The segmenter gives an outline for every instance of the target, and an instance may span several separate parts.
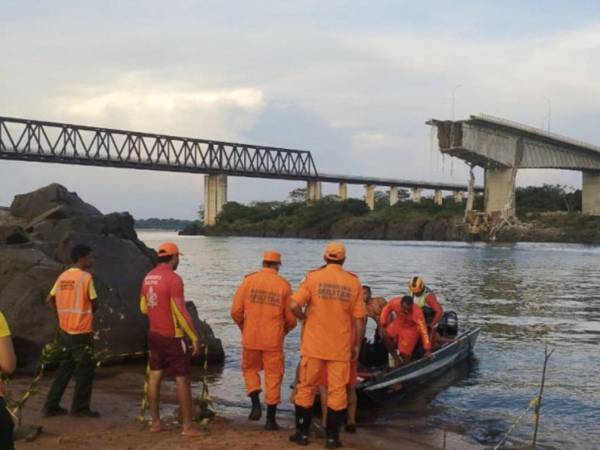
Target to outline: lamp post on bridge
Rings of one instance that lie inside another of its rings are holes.
[[[546,101],[548,105],[547,124],[547,131],[550,132],[551,126],[551,102],[550,98],[543,96],[544,100]]]
[[[455,118],[455,104],[456,90],[462,86],[463,85],[459,84],[455,86],[454,87],[452,91],[452,107],[451,105],[452,111],[451,109],[452,115],[452,119],[454,122]]]

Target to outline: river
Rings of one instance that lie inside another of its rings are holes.
[[[368,426],[393,427],[408,415],[421,417],[429,427],[458,430],[472,443],[488,446],[498,441],[538,392],[546,343],[556,351],[550,359],[538,441],[546,448],[577,449],[600,448],[600,276],[600,247],[553,244],[519,244],[503,245],[427,242],[350,240],[346,242],[348,255],[346,267],[360,276],[363,283],[372,286],[374,296],[389,297],[405,293],[409,276],[419,273],[438,294],[444,307],[458,311],[461,327],[482,327],[473,358],[432,385],[416,392],[395,408],[362,412],[358,418]],[[244,274],[257,270],[263,249],[276,249],[283,254],[282,274],[296,287],[307,270],[320,265],[325,241],[297,239],[179,237],[172,233],[140,232],[140,238],[153,248],[166,239],[176,241],[184,254],[179,271],[186,283],[186,297],[196,303],[201,317],[209,322],[224,345],[227,357],[223,371],[211,378],[211,391],[220,407],[247,414],[247,404],[240,369],[240,333],[229,317],[231,299]],[[286,399],[298,356],[298,329],[286,338]],[[533,425],[532,415],[528,414],[513,434],[516,443],[527,442],[531,437]],[[287,399],[282,408],[293,410]]]

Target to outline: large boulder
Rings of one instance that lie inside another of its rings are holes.
[[[116,362],[143,355],[146,349],[147,318],[139,312],[139,295],[142,278],[155,265],[156,253],[139,240],[135,231],[133,217],[127,213],[115,213],[104,215],[61,185],[53,184],[32,193],[16,196],[10,211],[0,210],[0,310],[5,314],[10,325],[20,366],[36,366],[42,346],[53,338],[57,325],[56,315],[44,302],[57,276],[70,265],[69,253],[74,244],[87,244],[94,251],[94,264],[91,269],[98,295],[98,308],[94,314],[95,341],[97,350],[107,350]],[[222,362],[224,358],[222,346],[208,325],[200,320],[194,306],[190,304],[191,312],[204,343],[208,345],[210,362]]]
[[[207,346],[196,359],[195,362],[202,363],[204,356],[204,351],[208,352],[207,353],[209,363],[219,363],[223,361],[225,356],[221,340],[216,338],[211,327],[204,321],[199,318],[197,310],[193,302],[187,300],[186,307],[194,323],[195,329],[197,331],[199,340]]]
[[[29,238],[23,229],[23,228],[17,225],[0,225],[0,244],[21,244],[29,242]]]
[[[30,221],[45,213],[57,209],[53,213],[61,212],[59,213],[65,217],[86,216],[101,215],[100,211],[91,205],[81,200],[77,194],[73,192],[69,192],[65,187],[56,183],[47,186],[26,194],[17,195],[12,202],[10,209],[12,215],[24,218]]]
[[[41,347],[52,339],[57,323],[55,315],[45,303],[45,299],[57,277],[64,268],[62,264],[50,258],[39,249],[16,246],[7,246],[0,248],[0,309],[5,315],[10,327],[14,340],[15,348],[20,366],[28,366],[37,363]]]

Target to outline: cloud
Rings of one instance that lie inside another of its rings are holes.
[[[233,139],[252,126],[264,106],[264,94],[260,89],[251,87],[232,87],[228,89],[194,89],[150,82],[142,76],[129,75],[100,88],[80,87],[76,93],[69,96],[57,96],[51,100],[52,108],[63,120],[89,124],[109,126],[117,128],[133,128],[156,133],[175,134],[186,134],[192,137],[215,139]]]
[[[157,111],[166,114],[177,113],[179,109],[210,108],[219,107],[219,105],[232,105],[242,109],[251,110],[260,108],[263,97],[261,90],[248,88],[241,88],[229,90],[188,92],[184,91],[156,91],[142,90],[138,88],[110,92],[85,98],[71,99],[66,107],[66,113],[72,116],[83,117],[94,117],[106,115],[107,111],[120,108],[135,114],[143,111],[150,114]]]
[[[123,2],[74,7],[67,2],[53,2],[52,6],[25,2],[12,3],[4,13],[0,31],[6,54],[0,63],[3,81],[0,85],[1,114],[203,138],[229,140],[312,150],[319,171],[428,180],[466,182],[467,170],[460,161],[444,160],[433,146],[426,120],[431,117],[450,118],[452,88],[460,83],[455,102],[457,119],[480,111],[537,126],[548,119],[546,97],[552,101],[552,131],[600,144],[598,123],[600,98],[600,22],[597,12],[583,7],[560,7],[552,3],[543,8],[513,1],[495,4],[478,2],[458,3],[442,15],[437,2],[318,2],[286,4],[279,2],[209,2],[209,6],[191,3]],[[2,162],[0,168],[11,192],[0,192],[0,202],[48,180],[68,180],[72,189],[84,189],[87,199],[109,209],[133,209],[137,215],[193,215],[202,195],[201,178],[167,174],[53,166]],[[230,199],[242,201],[283,198],[295,183],[280,183],[272,190],[268,181],[240,179],[230,181]],[[521,171],[519,184],[549,181],[580,185],[578,172]]]

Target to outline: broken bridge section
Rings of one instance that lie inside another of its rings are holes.
[[[515,215],[515,182],[517,169],[552,169],[573,170],[582,171],[582,213],[593,215],[600,215],[600,147],[514,122],[487,115],[471,115],[468,120],[446,121],[431,119],[426,124],[436,127],[439,148],[442,153],[462,159],[469,165],[483,167],[485,176],[485,213],[492,215],[500,214],[504,217],[511,217]]]

